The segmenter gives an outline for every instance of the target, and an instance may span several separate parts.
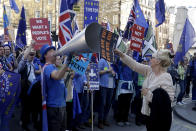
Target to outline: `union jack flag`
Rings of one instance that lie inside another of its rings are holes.
[[[59,44],[61,47],[66,44],[69,40],[71,40],[73,36],[71,35],[73,35],[72,31],[71,20],[70,11],[68,7],[68,0],[61,0],[60,5],[60,9],[59,24]]]
[[[133,5],[131,10],[130,13],[127,24],[125,28],[125,33],[124,31],[123,37],[129,40],[130,40],[131,36],[131,29],[135,22],[136,18],[135,9],[135,5]]]

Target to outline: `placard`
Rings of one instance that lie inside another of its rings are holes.
[[[101,58],[103,58],[107,60],[109,62],[113,63],[114,61],[114,50],[116,46],[119,36],[118,35],[107,30],[103,28],[102,27],[101,33],[100,37],[101,36],[100,52]]]
[[[30,21],[30,25],[31,29],[32,39],[36,41],[36,45],[34,46],[35,50],[39,50],[43,45],[47,44],[51,45],[50,31],[48,20],[47,18],[31,18]]]
[[[90,71],[88,73],[89,78],[90,90],[99,90],[99,79],[98,68],[98,64],[93,63],[91,64],[90,65]]]
[[[94,22],[98,23],[98,19],[99,7],[99,1],[88,0],[84,0],[84,28],[88,26],[90,24]]]
[[[132,28],[132,32],[131,36],[130,47],[131,49],[136,51],[139,52],[141,51],[142,47],[143,40],[144,36],[145,28],[136,24],[134,24]]]
[[[70,68],[76,72],[82,75],[85,73],[89,63],[91,59],[92,53],[83,53],[83,54],[75,56],[74,55],[69,65]]]

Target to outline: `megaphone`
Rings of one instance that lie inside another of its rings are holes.
[[[66,44],[58,50],[56,51],[54,55],[56,56],[63,55],[68,55],[69,53],[73,53],[77,54],[82,53],[96,53],[100,51],[100,35],[102,26],[100,24],[96,23],[92,23],[86,27],[84,30],[79,33],[72,39]]]

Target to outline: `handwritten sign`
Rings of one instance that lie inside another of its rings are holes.
[[[35,50],[39,50],[43,45],[47,44],[51,45],[51,41],[50,36],[49,26],[48,19],[46,18],[31,18],[30,21],[30,25],[31,29],[32,39],[34,39],[36,41]]]
[[[116,34],[106,30],[107,29],[102,28],[101,33],[101,40],[100,53],[101,57],[112,63],[114,62],[114,54],[113,50],[115,49],[119,36]]]
[[[141,51],[143,40],[144,36],[145,28],[136,24],[134,24],[132,28],[132,32],[130,46],[131,49],[139,52]]]
[[[73,56],[73,57],[70,64],[69,65],[70,68],[76,72],[82,75],[84,74],[91,59],[92,53],[83,53],[83,54],[75,56]]]

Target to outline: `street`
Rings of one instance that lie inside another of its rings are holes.
[[[144,131],[146,130],[145,126],[136,126],[134,122],[134,119],[132,118],[130,118],[131,126],[120,127],[116,125],[114,119],[113,119],[111,114],[113,113],[110,113],[109,120],[110,124],[111,123],[110,127],[104,127],[104,129],[102,130],[97,128],[97,117],[95,117],[94,130],[95,131],[132,131],[130,130],[135,131]],[[191,124],[183,120],[177,116],[176,116],[174,112],[173,119],[174,117],[173,121],[171,131],[196,131],[196,125]],[[19,124],[19,113],[20,115],[18,108],[15,114],[14,119],[13,117],[10,123],[10,128],[11,130],[9,131],[22,131],[22,130]],[[79,131],[91,131],[91,128],[87,128],[85,129]],[[31,130],[34,131],[36,130]]]

